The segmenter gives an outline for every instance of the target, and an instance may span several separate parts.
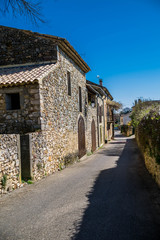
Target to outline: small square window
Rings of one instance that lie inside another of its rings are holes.
[[[16,110],[20,109],[20,97],[19,93],[12,93],[10,94],[6,94],[6,110]]]

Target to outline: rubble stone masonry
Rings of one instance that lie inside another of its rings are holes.
[[[1,55],[0,62],[0,66],[5,65],[21,64],[38,62],[51,61],[56,60],[57,58],[57,54],[56,45],[54,41],[53,40],[42,37],[36,33],[34,33],[30,31],[25,31],[18,29],[1,26],[0,27],[0,57]]]
[[[39,87],[38,83],[34,83],[36,84],[30,84],[22,86],[13,87],[1,88],[0,91],[0,133],[2,134],[7,133],[11,134],[12,133],[24,133],[31,132],[36,130],[41,129],[40,120],[40,106],[39,91]],[[14,110],[6,110],[6,94],[10,94],[12,93],[19,93],[20,97],[20,109]]]
[[[0,193],[3,193],[11,190],[20,187],[20,164],[19,145],[19,135],[13,134],[1,134],[0,137]]]
[[[33,130],[31,131],[24,131],[20,134],[30,134],[30,160],[32,171],[31,170],[32,179],[36,180],[62,169],[70,163],[76,161],[78,158],[78,120],[81,115],[84,118],[85,126],[86,149],[91,152],[91,126],[92,118],[94,118],[96,124],[96,108],[93,110],[89,110],[89,115],[87,120],[85,116],[86,106],[86,80],[85,75],[77,65],[64,53],[59,48],[58,56],[58,60],[53,71],[43,78],[39,84],[33,84],[16,87],[14,90],[20,91],[24,99],[25,106],[21,112],[5,110],[4,95],[4,91],[7,91],[11,88],[1,89],[0,94],[2,106],[0,116],[4,118],[1,119],[2,127],[6,133],[10,133],[11,129],[19,130],[13,127],[15,123],[19,120],[18,125],[23,126],[22,122],[30,120]],[[1,139],[6,137],[9,143],[5,145],[5,141],[1,141],[0,149],[6,149],[5,151],[16,154],[12,155],[2,156],[1,161],[5,169],[6,163],[13,173],[1,171],[0,181],[5,174],[13,189],[21,186],[21,157],[18,153],[19,143],[17,139],[17,135],[1,134]],[[71,82],[71,97],[68,92],[67,72],[70,72]],[[79,87],[81,87],[82,95],[82,112],[80,112],[79,105]],[[11,149],[13,144],[15,150]],[[1,182],[1,189],[4,189]],[[7,124],[3,126],[6,120]]]
[[[12,190],[21,186],[21,177],[22,161],[20,152],[21,148],[20,135],[29,134],[29,151],[31,170],[31,176],[35,181],[58,170],[62,169],[70,163],[78,159],[78,120],[81,115],[85,123],[85,134],[86,150],[91,151],[91,127],[92,119],[95,120],[97,135],[97,121],[96,117],[97,111],[96,106],[94,109],[86,107],[86,79],[85,74],[80,67],[65,53],[60,49],[54,40],[29,31],[24,31],[0,26],[0,66],[22,64],[26,64],[38,62],[54,61],[55,65],[51,72],[36,83],[13,86],[7,86],[0,89],[0,192],[2,193],[8,190]],[[7,110],[6,103],[6,94],[11,94],[14,93],[19,93],[20,99],[20,108],[15,110]],[[67,73],[70,72],[71,88],[71,97],[68,93],[68,84]],[[82,111],[80,111],[79,104],[79,87],[81,88],[82,102]]]

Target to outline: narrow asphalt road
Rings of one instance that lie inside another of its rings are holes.
[[[160,240],[160,191],[145,168],[135,141],[132,137],[126,138],[117,135],[114,141],[104,146],[100,151],[78,163],[66,169],[36,183],[15,191],[5,196],[0,199],[0,240],[62,240],[125,240]]]

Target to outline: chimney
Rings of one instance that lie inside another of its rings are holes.
[[[102,79],[99,79],[99,85],[102,86],[103,84],[103,83]]]

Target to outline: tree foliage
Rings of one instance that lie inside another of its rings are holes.
[[[35,23],[37,23],[39,21],[44,22],[40,13],[40,2],[36,2],[33,0],[32,1],[28,0],[2,0],[1,3],[0,8],[0,12],[3,14],[9,14],[11,10],[14,16],[15,16],[19,15],[28,17]]]
[[[118,110],[122,108],[122,104],[119,102],[108,100],[106,100],[106,103],[110,106],[113,108],[111,109]]]
[[[126,114],[133,111],[132,110],[132,109],[127,107],[125,108],[123,108],[121,112],[121,114]]]
[[[150,117],[153,119],[158,117],[159,119],[160,111],[160,101],[150,101],[152,100],[146,101],[147,100],[143,101],[139,101],[133,108],[132,115],[131,113],[132,125],[135,127],[139,126],[138,125],[142,120],[142,119]]]
[[[136,138],[141,149],[144,154],[145,155],[155,159],[156,163],[160,164],[160,101],[150,101],[152,100],[146,101],[147,100],[143,101],[138,101],[133,108],[132,115],[131,114],[132,122],[133,126],[136,127]]]

